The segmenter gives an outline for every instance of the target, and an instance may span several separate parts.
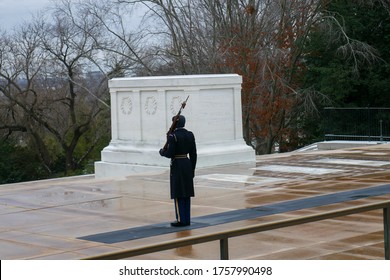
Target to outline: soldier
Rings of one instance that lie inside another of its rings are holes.
[[[194,185],[193,181],[197,159],[197,154],[194,134],[190,131],[184,128],[186,120],[184,116],[180,115],[177,121],[176,128],[167,138],[167,148],[160,149],[160,155],[171,159],[170,174],[170,195],[174,202],[176,218],[175,222],[171,223],[171,226],[178,227],[190,225],[190,219],[191,199],[194,195]]]

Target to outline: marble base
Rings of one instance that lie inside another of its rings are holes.
[[[164,172],[169,170],[170,160],[159,155],[160,146],[155,146],[145,145],[144,147],[138,146],[121,145],[117,142],[111,144],[102,151],[102,161],[95,162],[95,178],[114,177],[124,177],[140,173],[151,173],[151,174]],[[220,165],[244,162],[255,162],[255,155],[252,148],[238,141],[222,143],[211,145],[201,145],[197,147],[198,157],[197,164],[197,168],[205,168]]]

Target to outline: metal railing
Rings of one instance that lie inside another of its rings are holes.
[[[373,210],[383,209],[384,239],[385,260],[390,260],[390,200],[382,202],[379,202],[337,210],[295,218],[260,224],[207,234],[193,236],[171,240],[154,244],[137,247],[126,250],[85,258],[91,260],[105,260],[122,259],[176,248],[219,240],[220,242],[220,259],[225,260],[229,259],[229,252],[228,239],[230,238],[282,228],[314,222],[329,219],[365,212]]]
[[[390,108],[337,108],[329,107],[323,109],[323,126],[325,138],[326,141],[333,140],[364,141],[377,141],[381,142],[386,141],[390,141]]]

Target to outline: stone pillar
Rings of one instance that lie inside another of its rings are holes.
[[[197,75],[142,77],[113,79],[109,81],[111,100],[111,114],[112,136],[111,142],[102,152],[102,160],[95,163],[95,177],[120,177],[142,172],[153,172],[166,170],[169,166],[169,160],[160,156],[158,151],[165,143],[167,131],[171,124],[172,116],[176,115],[182,102],[189,96],[187,104],[182,113],[187,119],[186,128],[195,134],[198,152],[198,168],[240,162],[255,161],[255,152],[251,147],[247,146],[243,139],[242,128],[241,93],[241,76],[234,74],[224,74],[222,75]]]

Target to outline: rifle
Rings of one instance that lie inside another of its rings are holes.
[[[167,138],[176,128],[177,122],[182,111],[185,107],[189,97],[189,95],[188,95],[185,101],[182,103],[180,108],[178,112],[173,119],[172,124],[167,133]],[[168,145],[168,142],[166,142],[163,148],[163,150],[166,150]]]

